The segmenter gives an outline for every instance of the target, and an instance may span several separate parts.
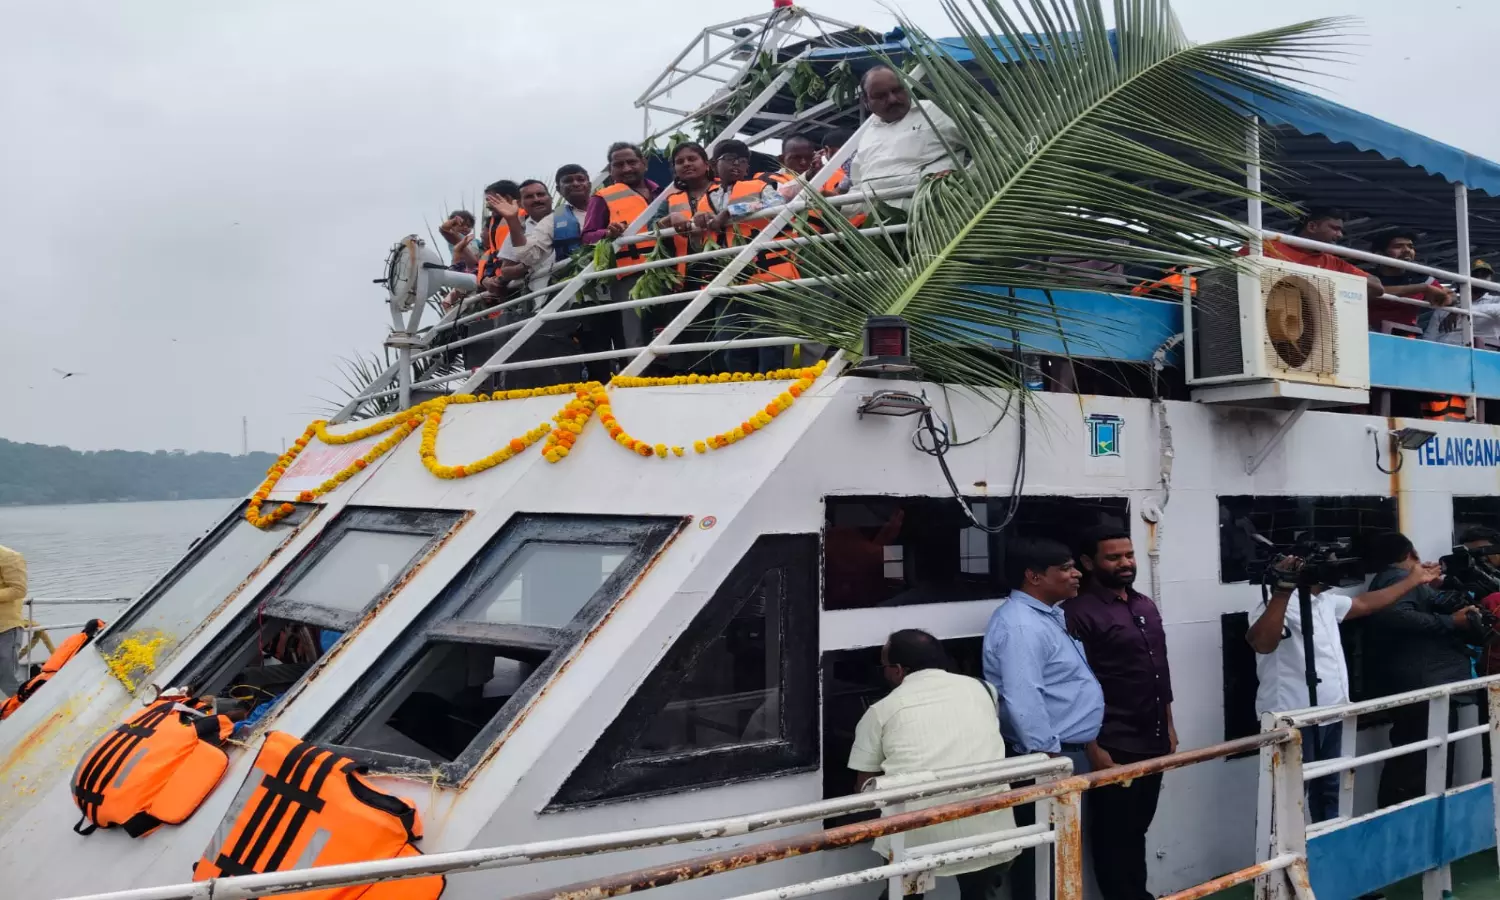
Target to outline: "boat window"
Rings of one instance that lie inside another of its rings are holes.
[[[560,790],[552,805],[566,806],[676,791],[814,768],[818,765],[817,606],[817,538],[813,535],[766,535],[758,539],[684,631]]]
[[[374,666],[372,677],[362,680],[350,697],[318,724],[313,735],[384,771],[425,773],[451,783],[463,778],[601,618],[621,598],[682,523],[680,519],[525,515],[514,518],[471,560]]]
[[[1009,590],[1002,579],[1004,540],[973,525],[953,498],[883,497],[828,497],[823,541],[825,608],[832,610],[985,599],[1002,596]],[[1016,506],[1011,522],[1014,532],[1052,537],[1071,544],[1078,532],[1107,521],[1122,524],[1130,511],[1127,498],[1024,496]],[[1010,513],[1010,501],[1004,498],[969,498],[976,519],[987,526],[1003,522]]]
[[[1453,496],[1452,501],[1453,505],[1454,527],[1453,542],[1455,547],[1464,533],[1474,528],[1487,528],[1500,531],[1500,496]]]
[[[1353,552],[1359,556],[1362,536],[1399,529],[1396,498],[1373,496],[1239,496],[1219,496],[1221,581],[1227,583],[1258,580],[1264,564],[1269,560],[1271,548],[1255,537],[1260,534],[1278,548],[1288,548],[1302,540],[1326,542],[1348,539],[1357,542]]]
[[[192,545],[185,556],[171,571],[130,607],[98,639],[104,653],[116,653],[125,640],[153,645],[154,658],[163,660],[256,570],[274,557],[302,523],[313,515],[318,507],[308,504],[297,504],[292,514],[267,530],[258,528],[244,520],[245,503],[241,503],[222,521]]]
[[[196,694],[215,696],[247,709],[253,723],[312,668],[321,657],[378,602],[389,594],[461,520],[460,513],[374,508],[349,507],[344,509],[279,577],[246,609],[216,642],[172,681],[190,685]]]

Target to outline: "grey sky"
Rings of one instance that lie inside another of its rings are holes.
[[[81,448],[239,450],[241,414],[249,417],[252,449],[278,449],[313,418],[339,355],[378,350],[388,324],[376,278],[387,247],[500,177],[549,177],[565,161],[597,167],[608,142],[642,136],[635,96],[703,26],[768,9],[771,1],[586,0],[396,3],[389,0],[254,0],[236,4],[198,0],[0,0],[0,342],[0,437]],[[1416,3],[1387,0],[1178,0],[1177,9],[1189,34],[1200,41],[1321,15],[1356,14],[1363,20],[1355,60],[1322,90],[1334,99],[1493,159],[1500,159],[1491,95],[1500,5],[1487,0]],[[884,29],[894,17],[871,0],[806,0],[819,13]],[[934,33],[945,33],[938,0],[908,0],[901,8]],[[62,382],[52,367],[88,373]],[[639,16],[633,24],[614,24],[623,9]]]

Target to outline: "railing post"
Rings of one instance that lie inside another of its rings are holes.
[[[1261,233],[1263,226],[1263,214],[1262,203],[1258,196],[1262,188],[1260,158],[1260,137],[1258,116],[1249,116],[1246,140],[1249,161],[1246,168],[1246,189],[1253,194],[1248,201],[1247,216],[1249,226],[1252,233],[1248,244],[1250,256],[1261,256],[1263,249],[1263,240]]]
[[[1484,739],[1486,743],[1483,749],[1490,759],[1493,816],[1497,835],[1500,835],[1500,778],[1495,777],[1494,770],[1496,749],[1500,746],[1500,683],[1490,683],[1486,688],[1485,698],[1487,703],[1489,732]],[[1496,841],[1497,861],[1500,861],[1500,840]]]
[[[1470,280],[1472,276],[1471,246],[1469,229],[1468,192],[1466,185],[1459,183],[1454,185],[1455,201],[1458,274],[1464,277],[1459,281],[1461,306],[1468,314],[1464,315],[1463,330],[1465,346],[1470,352],[1470,388],[1467,403],[1467,413],[1470,418],[1478,420],[1478,401],[1474,386],[1472,354],[1474,339],[1472,313],[1473,286]]]
[[[1304,806],[1305,789],[1302,773],[1303,765],[1301,731],[1294,729],[1286,742],[1262,748],[1262,779],[1269,773],[1269,790],[1263,791],[1260,806],[1269,825],[1268,830],[1264,829],[1267,860],[1289,853],[1306,859],[1307,839]],[[1256,900],[1291,900],[1296,895],[1289,873],[1277,872],[1256,879]]]
[[[1425,736],[1430,740],[1438,737],[1438,743],[1426,751],[1425,794],[1430,798],[1435,796],[1440,799],[1446,790],[1447,783],[1448,715],[1451,696],[1444,694],[1427,700],[1428,714],[1428,725]],[[1448,885],[1449,871],[1446,863],[1424,872],[1422,876],[1422,886],[1423,900],[1441,900]]]
[[[1338,815],[1344,819],[1353,818],[1355,781],[1355,768],[1349,768],[1339,774],[1339,794]],[[1340,755],[1357,756],[1357,731],[1358,715],[1352,715],[1341,721]]]
[[[1084,900],[1082,847],[1081,793],[1071,792],[1054,798],[1051,817],[1055,834],[1056,900]],[[1043,897],[1039,881],[1038,888],[1038,898]],[[1046,854],[1038,853],[1038,858],[1045,859]]]

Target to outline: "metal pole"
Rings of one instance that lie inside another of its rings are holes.
[[[1439,739],[1426,752],[1426,762],[1424,791],[1428,798],[1441,797],[1444,793],[1447,783],[1448,716],[1451,698],[1447,694],[1430,699],[1427,703],[1428,720],[1427,735],[1428,740]],[[1443,864],[1422,873],[1421,879],[1423,900],[1442,900],[1448,881],[1448,864]]]
[[[1250,116],[1246,139],[1249,161],[1246,170],[1246,184],[1251,196],[1248,202],[1248,223],[1252,232],[1249,244],[1249,256],[1261,256],[1263,252],[1261,232],[1263,228],[1263,214],[1262,203],[1259,196],[1262,191],[1260,157],[1260,134],[1258,117]]]
[[[1469,229],[1468,190],[1466,185],[1459,183],[1454,185],[1457,234],[1458,265],[1459,273],[1462,277],[1460,281],[1460,307],[1470,314],[1464,316],[1463,329],[1465,347],[1472,351],[1475,345],[1474,340],[1472,312],[1473,286],[1470,279],[1472,271],[1471,246]],[[1467,399],[1467,418],[1477,421],[1478,401],[1475,391],[1473,373],[1473,357],[1470,353],[1470,388]]]

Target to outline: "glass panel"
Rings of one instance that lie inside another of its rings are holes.
[[[630,758],[651,757],[727,745],[781,739],[781,633],[783,592],[781,569],[768,571],[721,634],[703,648],[663,709],[655,714],[635,747],[628,752]]]
[[[147,607],[133,616],[133,621],[106,634],[100,644],[108,651],[115,651],[126,639],[152,646],[151,655],[156,660],[162,660],[195,628],[291,534],[291,528],[283,527],[262,530],[240,519],[226,533]]]
[[[452,761],[461,754],[532,674],[540,659],[515,659],[516,654],[490,645],[430,644],[394,688],[354,726],[348,738],[339,743],[359,748],[434,761]]]
[[[560,628],[569,623],[627,556],[632,546],[628,543],[598,544],[528,541],[512,555],[492,582],[460,611],[460,618],[497,624],[522,624]]]
[[[432,537],[428,534],[419,534],[350,530],[343,533],[332,547],[278,599],[355,613],[363,610],[422,549]]]

